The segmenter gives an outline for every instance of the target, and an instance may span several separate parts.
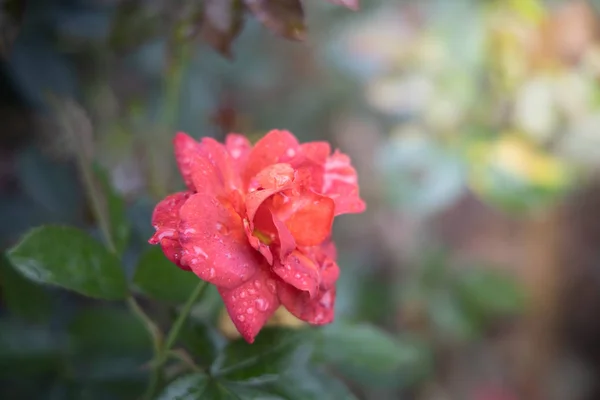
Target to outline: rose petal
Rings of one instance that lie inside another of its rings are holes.
[[[234,324],[239,332],[248,343],[253,343],[255,337],[268,320],[280,305],[276,292],[276,283],[273,276],[268,270],[266,265],[259,267],[255,275],[248,281],[237,287],[229,289],[219,287],[218,290],[222,297],[227,310]]]
[[[206,137],[201,140],[201,148],[203,153],[215,166],[217,170],[219,179],[227,190],[242,190],[241,174],[236,170],[233,159],[224,145],[211,138]]]
[[[328,142],[320,141],[316,141],[314,142],[309,142],[301,144],[300,146],[302,154],[309,160],[317,164],[324,165],[328,157],[331,152],[331,148]]]
[[[198,161],[201,157],[201,151],[200,144],[188,135],[182,132],[178,132],[175,136],[173,140],[175,156],[181,174],[188,188],[192,191],[197,191],[192,178],[193,173],[197,168]]]
[[[285,265],[277,261],[274,262],[273,271],[285,282],[304,292],[308,292],[311,298],[315,296],[318,290],[320,282],[320,277],[319,268],[314,261],[310,259],[296,250],[292,252],[286,260]]]
[[[249,279],[256,271],[261,259],[257,252],[249,244],[245,232],[244,225],[241,218],[229,202],[204,194],[193,194],[180,209],[179,238],[183,251],[181,259],[183,263],[189,265],[194,273],[204,280],[221,287],[230,288],[238,286]]]
[[[365,203],[359,196],[359,191],[356,171],[351,165],[350,158],[346,155],[336,150],[326,161],[323,179],[323,186],[321,192],[335,201],[335,216],[346,213],[359,213],[364,211],[366,207]]]
[[[179,235],[177,229],[179,222],[179,210],[192,193],[188,192],[180,192],[168,196],[156,205],[152,217],[152,224],[156,231],[154,235],[149,239],[149,243],[154,245],[160,243],[164,253],[167,258],[181,268],[185,270],[191,270],[188,266],[181,264],[181,257],[182,249],[179,240]]]
[[[330,145],[326,142],[309,142],[300,145],[302,157],[302,159],[297,160],[297,164],[291,165],[298,170],[298,174],[304,174],[307,178],[309,187],[317,192],[321,192],[324,180],[324,170],[325,163],[331,151]]]
[[[244,181],[246,184],[262,170],[270,165],[288,161],[294,158],[299,151],[299,145],[297,140],[294,135],[287,131],[277,130],[272,130],[256,143],[250,154],[246,165],[246,169],[244,175]]]
[[[301,291],[290,285],[280,281],[277,288],[279,297],[281,304],[285,306],[288,311],[298,318],[314,325],[321,325],[331,323],[334,319],[334,308],[336,289],[324,290],[320,291],[317,297],[311,299],[309,293]]]
[[[333,288],[339,277],[340,271],[339,267],[333,259],[329,258],[325,258],[321,263],[320,267],[321,283],[321,288],[327,290]]]
[[[253,225],[251,225],[245,218],[244,223],[244,227],[248,241],[252,247],[260,252],[265,258],[269,265],[273,265],[273,256],[270,247],[254,235],[254,230]]]
[[[280,220],[269,210],[273,224],[276,230],[277,244],[279,247],[279,258],[282,263],[286,260],[289,255],[296,249],[296,242],[292,234],[282,221]]]
[[[273,198],[271,205],[274,214],[283,222],[290,232],[299,246],[312,246],[319,245],[330,236],[333,221],[335,204],[333,200],[326,196],[320,195],[306,187],[302,187],[276,194]]]
[[[246,165],[252,146],[246,137],[239,134],[231,133],[226,136],[225,146],[230,155],[233,160],[233,163],[237,170],[240,174],[244,169]]]
[[[277,163],[279,164],[274,164],[260,171],[252,181],[256,183],[260,189],[277,189],[286,187],[293,182],[295,173],[291,165],[286,163]]]

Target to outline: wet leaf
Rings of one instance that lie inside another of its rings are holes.
[[[152,247],[143,254],[139,260],[133,280],[136,287],[149,297],[159,300],[174,303],[184,303],[188,298],[200,280],[191,272],[182,270],[167,259],[164,255],[160,247]]]
[[[294,40],[303,40],[306,33],[303,8],[300,0],[243,0],[244,3],[256,18],[266,27],[273,32],[286,38]]]
[[[241,0],[208,0],[204,2],[204,17],[202,23],[202,29],[201,33],[204,40],[210,44],[216,50],[227,57],[231,57],[231,44],[241,31],[243,26],[244,10]]]
[[[268,391],[264,391],[257,387],[251,386],[238,385],[213,379],[204,373],[194,373],[177,379],[167,386],[158,398],[158,400],[170,400],[174,399],[183,400],[200,400],[204,399],[219,400],[242,399],[279,400],[283,400],[282,397],[270,395]]]
[[[208,365],[212,364],[222,350],[226,346],[227,341],[217,330],[212,324],[202,321],[189,319],[181,331],[179,339],[189,351],[193,355],[199,360],[200,365]]]
[[[253,344],[249,344],[241,339],[231,342],[211,367],[213,376],[219,376],[231,381],[237,381],[254,382],[258,379],[262,382],[275,380],[281,375],[292,369],[300,368],[308,363],[312,350],[311,334],[305,330],[294,330],[266,328],[260,332]]]
[[[98,242],[84,232],[72,227],[50,226],[44,226],[33,229],[24,237],[22,241],[8,252],[8,257],[13,266],[25,277],[35,282],[53,285],[74,291],[87,296],[112,300],[124,299],[128,293],[126,279],[119,260]]]

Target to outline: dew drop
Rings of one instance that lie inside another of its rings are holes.
[[[332,300],[332,296],[330,292],[326,292],[322,297],[320,300],[320,304],[324,307],[326,308],[330,308],[332,304],[333,298]]]
[[[262,285],[262,284],[259,280],[255,280],[254,282],[254,286],[258,289],[260,289]]]
[[[175,236],[174,235],[175,232],[172,230],[165,230],[158,235],[158,239],[161,240],[164,238],[169,237]]]
[[[254,308],[250,307],[246,310],[247,314],[253,314],[255,312]]]
[[[237,316],[238,321],[243,322],[245,320],[245,316],[240,314],[240,315]]]
[[[270,279],[268,280],[267,280],[266,284],[270,292],[274,294],[276,291],[276,285],[274,280]]]
[[[293,276],[297,279],[300,279],[301,277],[302,276],[298,273],[297,273]]]
[[[315,317],[314,320],[315,323],[320,323],[324,321],[324,315],[322,311],[319,311]]]
[[[241,149],[235,148],[230,151],[231,156],[235,159],[239,158],[241,154]]]
[[[210,268],[208,272],[208,279],[211,279],[215,277],[216,273],[215,269],[214,268]]]
[[[208,255],[201,247],[197,246],[193,246],[193,249],[196,254],[200,255],[205,258],[208,258]]]
[[[256,294],[256,290],[253,288],[249,288],[248,291],[249,294],[252,295]]]
[[[289,148],[286,152],[286,154],[288,157],[292,157],[295,156],[296,152],[293,148]]]
[[[244,298],[248,295],[247,294],[245,291],[242,291],[239,296],[243,299]]]
[[[230,232],[228,228],[223,224],[219,223],[216,223],[216,228],[219,233],[223,235],[228,235]]]
[[[257,298],[255,301],[256,308],[260,311],[265,311],[268,309],[269,305],[268,301],[262,298]]]

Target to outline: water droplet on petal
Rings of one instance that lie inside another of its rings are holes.
[[[300,279],[301,275],[298,273],[297,273],[293,276],[297,279]]]
[[[246,310],[247,314],[252,314],[256,311],[251,307]]]
[[[216,273],[215,269],[214,268],[210,268],[208,272],[208,279],[211,279],[215,277]]]
[[[258,310],[263,311],[263,312],[267,310],[269,306],[269,302],[262,298],[257,298],[255,301],[256,307]]]
[[[292,157],[295,156],[296,152],[293,148],[289,148],[286,152],[286,154],[288,157]]]
[[[239,296],[243,299],[244,298],[248,295],[247,294],[245,291],[242,291]]]
[[[320,303],[323,307],[327,308],[330,308],[332,304],[333,299],[332,298],[331,292],[327,292],[321,297],[320,302]]]
[[[245,320],[245,316],[241,314],[237,316],[238,321],[243,322]]]
[[[262,284],[259,280],[255,280],[254,282],[254,286],[258,289],[260,289],[262,285]]]
[[[200,255],[205,258],[208,258],[208,255],[201,247],[197,246],[193,246],[193,249],[196,254]]]
[[[249,290],[248,288],[248,292],[251,296],[252,295],[256,294],[256,290],[252,288],[250,288]]]
[[[223,235],[228,235],[230,232],[230,230],[224,225],[220,223],[216,223],[216,228],[219,233]]]
[[[276,284],[274,280],[270,279],[268,280],[267,280],[266,284],[270,292],[274,294],[276,291]]]

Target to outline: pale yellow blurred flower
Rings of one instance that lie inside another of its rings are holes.
[[[295,317],[284,307],[280,306],[275,312],[271,318],[267,321],[266,326],[276,326],[294,329],[300,328],[307,325],[305,322]],[[233,340],[241,337],[225,309],[224,307],[219,316],[218,327],[225,337]]]
[[[550,77],[546,76],[537,76],[526,81],[517,91],[516,96],[513,115],[514,123],[517,129],[522,131],[535,141],[543,143],[549,140],[558,123],[558,116],[556,106],[554,87],[554,83]]]
[[[513,176],[526,183],[549,189],[559,188],[566,184],[568,179],[567,168],[558,158],[543,152],[521,136],[515,133],[506,133],[497,140],[492,142],[478,144],[469,149],[468,154],[473,166],[472,184],[477,191],[486,192],[491,188],[493,177],[487,172],[488,168],[493,168]]]

